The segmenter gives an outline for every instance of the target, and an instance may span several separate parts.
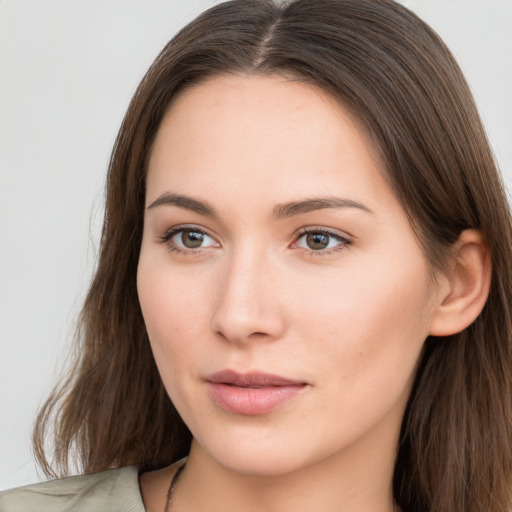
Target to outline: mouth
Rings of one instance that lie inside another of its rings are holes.
[[[254,371],[246,373],[239,373],[232,370],[223,370],[209,376],[205,379],[210,397],[216,405],[226,412],[249,416],[254,416],[266,414],[276,409],[298,395],[309,385],[305,382],[289,379],[276,375]]]

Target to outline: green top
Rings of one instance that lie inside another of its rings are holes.
[[[146,512],[140,492],[138,477],[138,469],[132,466],[119,469],[110,470],[90,475],[73,476],[13,489],[0,493],[0,512]]]

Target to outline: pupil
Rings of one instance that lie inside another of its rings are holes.
[[[328,246],[329,242],[329,235],[320,233],[311,233],[307,235],[307,243],[310,248],[316,250],[324,249]]]
[[[204,234],[198,232],[188,231],[184,231],[182,235],[182,241],[185,247],[190,248],[196,248],[200,247],[202,243],[204,238]]]

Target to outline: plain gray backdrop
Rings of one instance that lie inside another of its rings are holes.
[[[38,405],[49,391],[62,364],[72,335],[74,321],[93,269],[102,217],[104,177],[112,144],[129,100],[143,74],[159,51],[178,29],[215,1],[203,0],[0,0],[0,489],[29,483],[39,479],[30,449],[30,433]],[[460,62],[473,90],[509,188],[512,183],[512,0],[403,0],[405,4],[417,12],[439,32]]]

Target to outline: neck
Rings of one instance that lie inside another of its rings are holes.
[[[362,510],[376,512],[395,512],[392,491],[392,480],[396,441],[384,444],[378,435],[380,444],[369,450],[368,439],[364,443],[365,449],[363,454],[357,443],[340,453],[301,467],[294,471],[269,475],[241,473],[220,463],[208,455],[198,443],[194,441],[186,468],[181,476],[173,502],[173,510],[183,511],[238,512],[304,512],[314,510],[326,512],[358,512]],[[387,454],[383,446],[393,446]]]

